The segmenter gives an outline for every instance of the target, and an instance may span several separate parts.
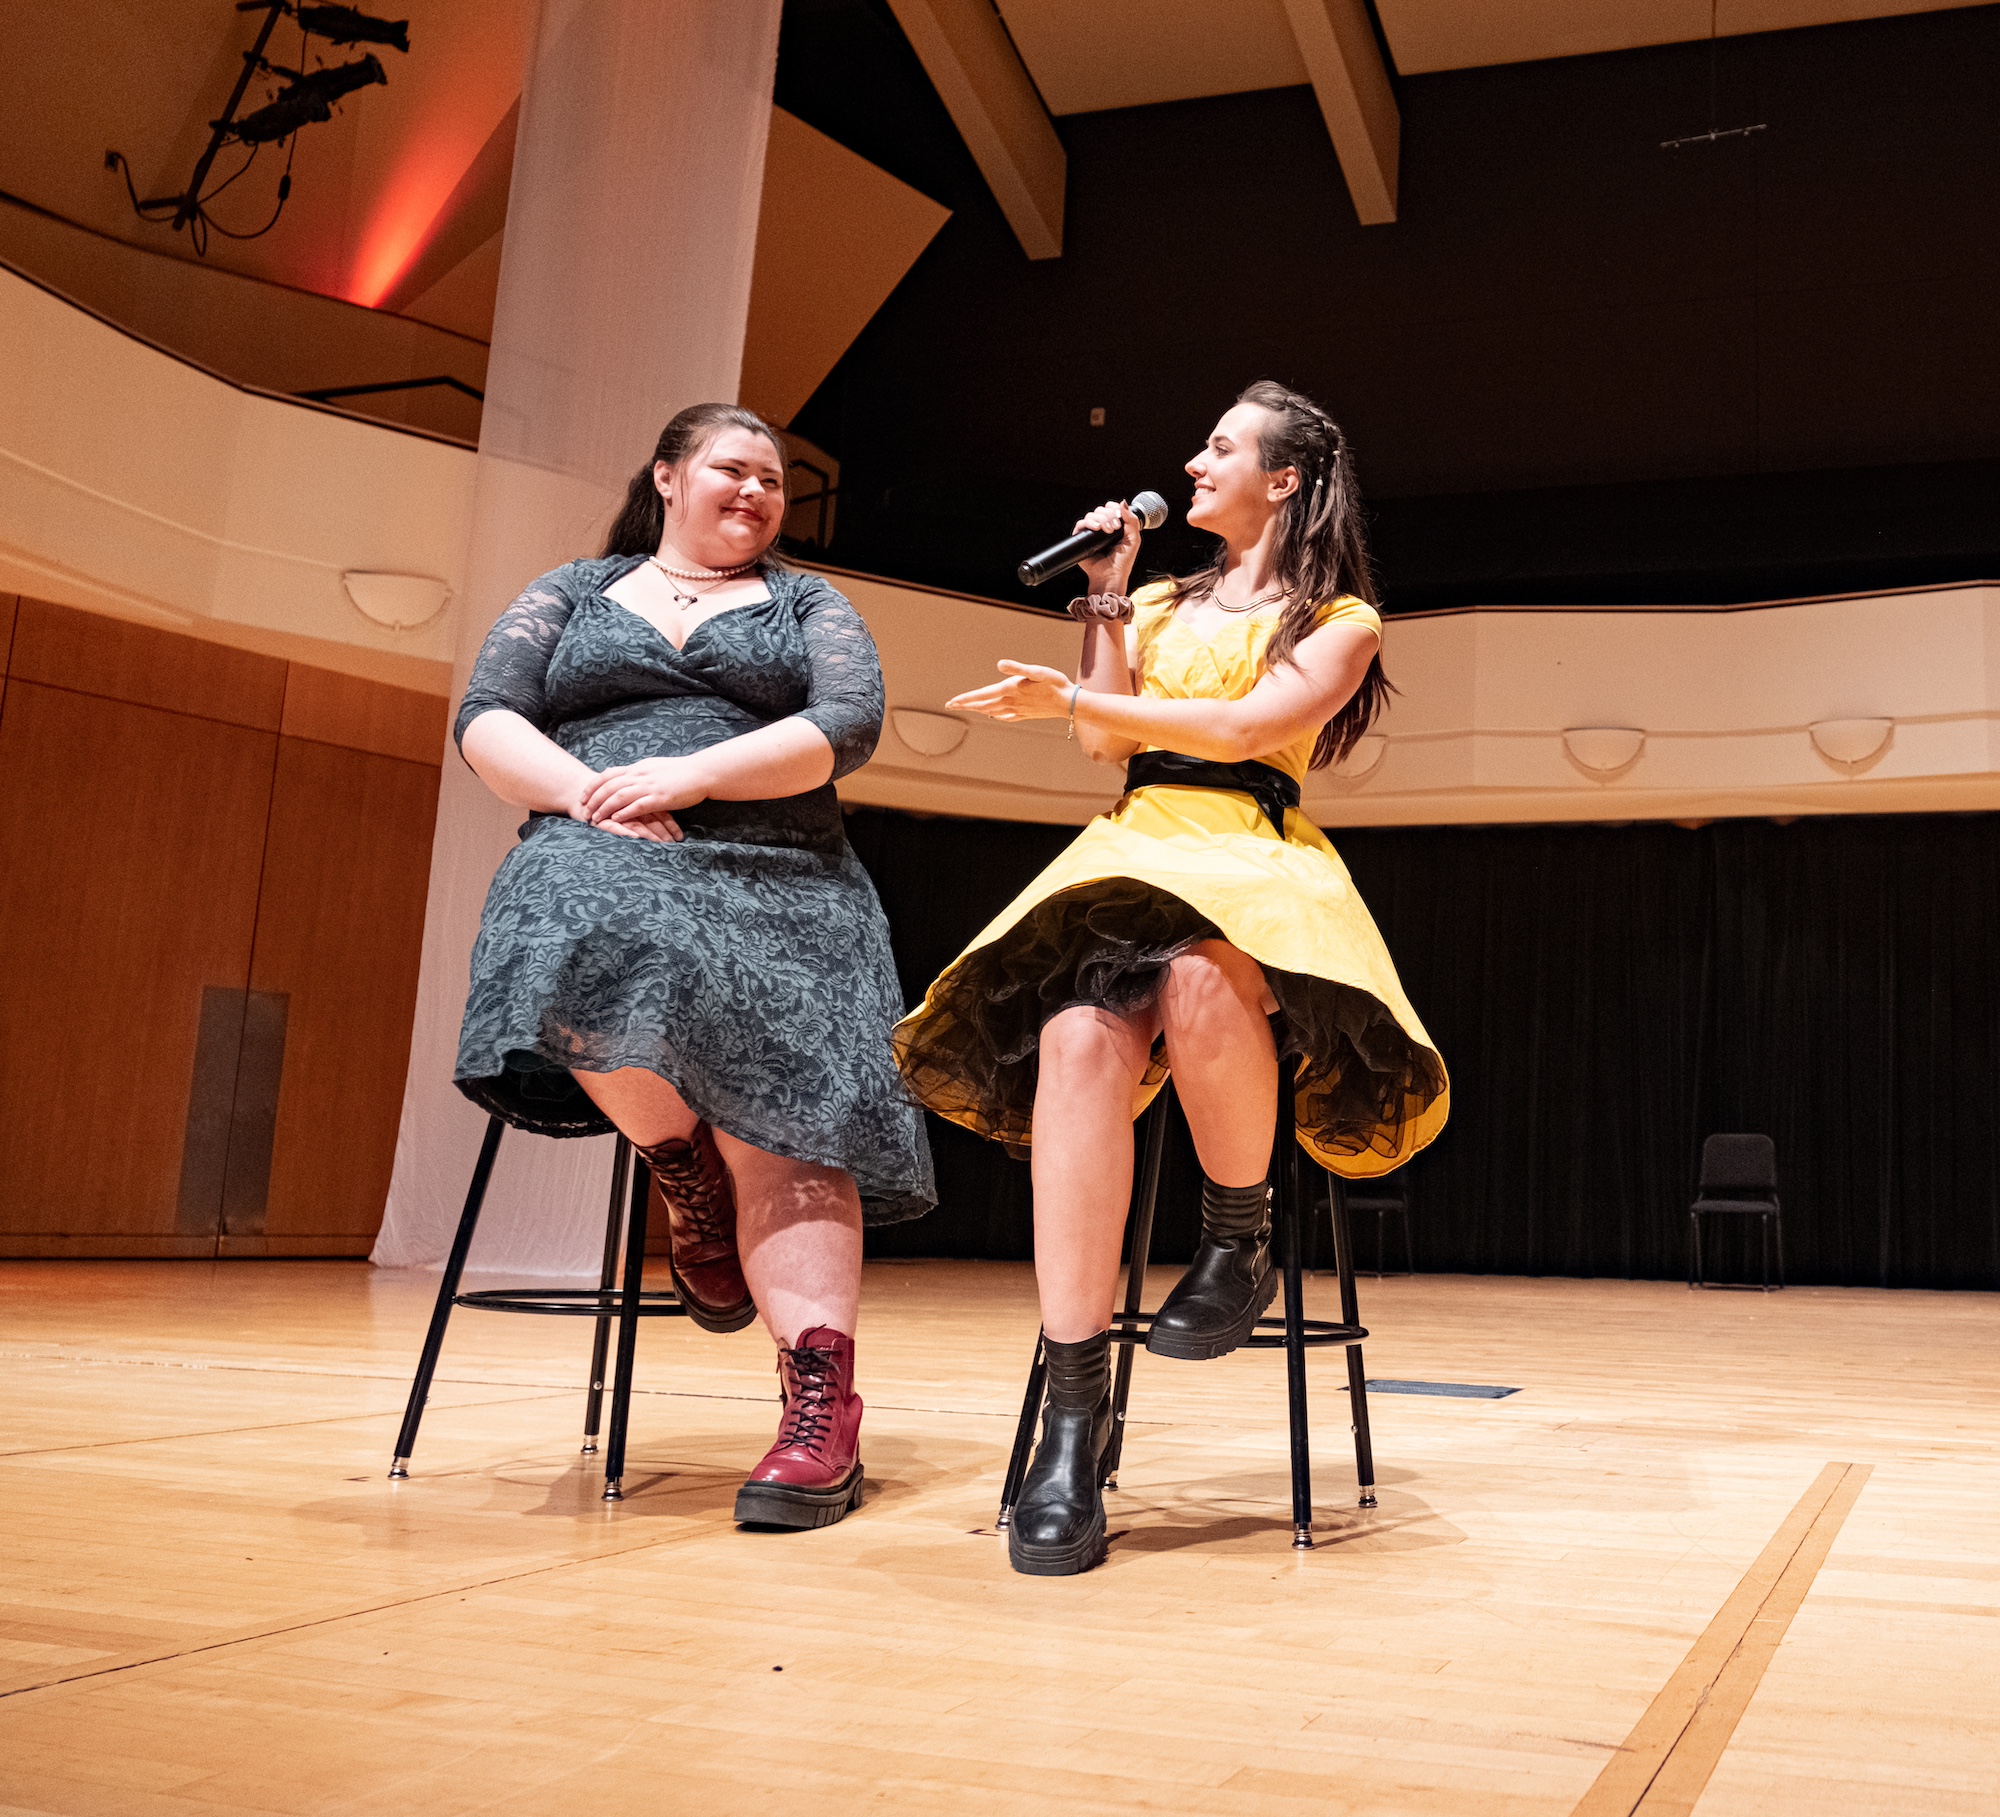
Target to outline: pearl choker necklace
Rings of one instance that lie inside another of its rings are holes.
[[[753,560],[732,568],[717,570],[683,570],[668,565],[655,555],[646,559],[665,574],[679,579],[694,581],[713,581],[731,578],[746,573],[758,566],[758,560]]]

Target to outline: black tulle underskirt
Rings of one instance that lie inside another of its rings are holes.
[[[1041,901],[996,940],[967,954],[931,990],[926,1011],[897,1029],[897,1061],[915,1096],[929,1109],[995,1140],[1017,1146],[1030,1140],[1041,1027],[1064,1008],[1085,1004],[1129,1015],[1156,1001],[1172,960],[1201,941],[1228,937],[1188,903],[1149,883],[1116,877],[1075,888]],[[1436,1100],[1446,1085],[1438,1056],[1404,1031],[1388,1008],[1369,992],[1331,979],[1263,968],[1279,1010],[1280,1052],[1298,1057],[1297,1121],[1301,1135],[1324,1156],[1397,1155],[1402,1130]],[[1156,1042],[1146,1081],[1149,1089],[1167,1076],[1164,1042]]]

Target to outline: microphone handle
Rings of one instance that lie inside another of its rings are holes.
[[[1022,562],[1017,570],[1017,577],[1023,585],[1037,586],[1083,561],[1116,546],[1123,535],[1122,530],[1078,532]]]

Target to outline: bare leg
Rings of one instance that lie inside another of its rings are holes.
[[[801,1331],[826,1325],[852,1337],[857,1327],[863,1223],[853,1178],[839,1170],[792,1161],[763,1151],[717,1130],[716,1142],[733,1181],[737,1204],[737,1238],[746,1282],[775,1342],[789,1348]],[[574,1073],[581,1087],[630,1140],[642,1148],[689,1137],[699,1119],[669,1083],[644,1069],[624,1069],[609,1074]]]
[[[1110,1322],[1133,1171],[1133,1102],[1158,1026],[1153,1012],[1125,1018],[1095,1007],[1077,1006],[1058,1013],[1041,1031],[1032,1148],[1036,1272],[1046,1337],[1070,1344],[1102,1332]]]
[[[1276,1051],[1267,1015],[1276,1007],[1258,962],[1225,941],[1203,941],[1173,961],[1160,1003],[1170,1065],[1205,1175],[1221,1187],[1241,1187],[1261,1183],[1267,1176],[1274,1130],[1277,1072]]]
[[[853,1177],[838,1169],[797,1162],[759,1150],[718,1131],[715,1138],[735,1182],[738,1206],[738,1241],[744,1272],[756,1304],[774,1340],[783,1348],[793,1346],[801,1332],[827,1326],[850,1337],[856,1334],[862,1257],[862,1214]]]
[[[687,1140],[700,1120],[669,1082],[642,1068],[627,1068],[607,1073],[572,1072],[572,1076],[600,1110],[637,1147],[652,1147],[669,1140]]]

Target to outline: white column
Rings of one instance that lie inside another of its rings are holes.
[[[525,77],[484,410],[471,540],[457,644],[455,700],[490,623],[527,581],[566,560],[596,553],[627,477],[646,460],[662,425],[686,404],[737,397],[777,46],[780,0],[545,0]],[[443,767],[419,992],[393,1182],[374,1260],[388,1266],[436,1265],[450,1244],[485,1119],[451,1084],[470,951],[488,883],[524,816],[491,798],[450,748]],[[536,1274],[594,1273],[601,1249],[610,1139],[558,1141],[511,1131],[504,1142],[471,1264],[478,1271]]]

